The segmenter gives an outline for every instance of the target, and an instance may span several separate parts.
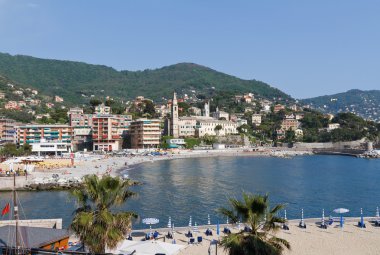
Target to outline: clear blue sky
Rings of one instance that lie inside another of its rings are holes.
[[[111,66],[119,70],[140,70],[150,68],[156,68],[180,62],[194,62],[241,78],[262,80],[298,98],[303,98],[345,91],[352,88],[369,89],[380,89],[380,1],[334,0],[303,1],[299,0],[288,1],[282,0],[273,1],[235,0],[228,1],[218,0],[156,0],[114,1],[110,0],[98,1],[64,0],[60,1],[44,0],[0,0],[0,52],[29,55],[44,58],[75,60]]]

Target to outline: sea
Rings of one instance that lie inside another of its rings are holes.
[[[240,156],[236,157],[226,156],[203,158],[191,158],[149,162],[132,167],[123,171],[130,178],[143,184],[132,188],[138,194],[122,206],[113,209],[127,211],[134,211],[139,215],[139,219],[132,224],[134,229],[149,228],[141,222],[145,218],[157,218],[160,222],[153,227],[166,227],[169,216],[176,226],[188,226],[190,215],[193,223],[200,225],[207,224],[209,214],[212,224],[225,223],[226,219],[215,211],[221,207],[229,207],[228,199],[233,197],[240,200],[242,192],[268,194],[271,205],[282,203],[286,205],[288,219],[301,218],[301,209],[303,209],[305,218],[320,217],[324,208],[326,216],[334,215],[333,210],[342,207],[350,210],[347,216],[360,216],[360,209],[363,209],[364,216],[375,216],[376,207],[380,206],[380,159],[365,159],[343,156],[315,155],[311,156],[299,156],[289,159],[285,158]],[[31,192],[18,192],[21,218],[27,219],[50,218],[62,218],[64,227],[69,227],[76,205],[75,200],[71,197],[68,191],[35,191]],[[1,192],[0,197],[0,210],[12,197],[10,192]]]

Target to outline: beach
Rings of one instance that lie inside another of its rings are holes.
[[[172,152],[162,153],[159,155],[143,155],[143,151],[130,155],[108,155],[84,154],[84,156],[75,158],[73,167],[70,163],[70,159],[54,158],[48,159],[49,163],[42,167],[36,166],[33,172],[29,173],[27,178],[19,177],[16,183],[18,189],[22,189],[26,186],[33,184],[47,184],[60,182],[63,185],[70,182],[79,182],[82,177],[86,175],[93,174],[100,176],[107,174],[114,176],[128,177],[123,171],[130,169],[139,164],[165,160],[169,160],[189,158],[212,157],[224,156],[225,157],[250,156],[262,156],[285,157],[291,157],[301,155],[308,155],[313,154],[309,151],[285,150],[278,150],[269,148],[253,151],[253,150],[239,148],[235,149],[211,150],[177,150]],[[0,190],[11,190],[13,187],[13,177],[0,177]],[[10,167],[3,163],[1,166],[3,170]],[[24,165],[20,164],[17,168],[22,169]]]
[[[291,246],[291,250],[285,250],[284,255],[315,255],[320,254],[343,255],[358,255],[356,254],[367,255],[380,254],[379,238],[380,234],[380,227],[376,227],[369,222],[373,218],[365,218],[366,224],[366,228],[359,228],[357,225],[359,218],[346,218],[346,223],[343,228],[339,228],[339,222],[334,223],[326,229],[321,229],[319,226],[320,219],[305,219],[308,228],[304,229],[298,227],[299,220],[290,220],[288,224],[290,231],[280,230],[276,234],[276,236],[287,240]],[[188,227],[180,228],[176,228],[174,238],[176,239],[176,243],[185,246],[178,254],[186,255],[208,254],[211,240],[219,238],[216,235],[216,226],[213,225],[209,227],[213,231],[213,236],[206,236],[204,233],[208,226],[200,226],[198,236],[202,236],[203,242],[196,244],[188,244],[188,239],[185,235],[189,229]],[[227,255],[227,253],[222,247],[218,247],[218,255]],[[238,230],[236,226],[228,225],[232,232],[237,232]],[[160,234],[166,234],[169,229],[159,229]],[[225,225],[221,225],[219,230],[223,231]],[[171,239],[165,239],[166,242],[171,242]],[[225,235],[221,232],[220,239]],[[144,231],[148,233],[149,229]],[[163,241],[162,238],[157,241]],[[138,240],[136,237],[134,240]]]

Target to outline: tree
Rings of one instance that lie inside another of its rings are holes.
[[[220,129],[221,130],[224,128],[220,125],[216,125],[218,126],[215,126],[214,131],[215,129],[216,134],[219,136]]]
[[[148,114],[153,117],[154,115],[155,117],[156,110],[155,112],[155,107],[154,103],[150,100],[144,100],[145,107],[144,108],[143,112],[146,114]]]
[[[80,239],[89,249],[93,253],[105,253],[105,248],[114,249],[120,241],[124,240],[126,235],[131,230],[131,220],[138,216],[132,212],[112,212],[111,208],[124,204],[126,200],[135,194],[128,189],[133,185],[138,184],[130,179],[124,180],[118,177],[105,176],[100,179],[95,175],[88,175],[84,177],[83,185],[81,188],[73,190],[72,194],[76,199],[79,205],[75,212],[75,215],[70,227]]]
[[[284,219],[276,216],[279,211],[285,207],[281,204],[276,205],[272,208],[269,208],[269,204],[268,195],[255,195],[243,192],[243,200],[241,201],[230,197],[229,202],[232,209],[222,208],[218,210],[221,214],[228,217],[235,223],[239,221],[240,219],[248,225],[250,229],[248,232],[243,230],[237,233],[231,233],[224,237],[221,242],[222,247],[227,250],[229,255],[280,255],[285,248],[290,249],[290,244],[285,240],[277,237],[273,234],[281,227],[275,223],[284,223]]]

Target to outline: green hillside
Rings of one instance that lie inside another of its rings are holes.
[[[99,97],[110,96],[122,99],[131,99],[140,94],[159,102],[164,97],[170,97],[173,91],[184,93],[194,90],[198,93],[203,93],[213,88],[220,91],[230,91],[238,93],[252,92],[266,98],[273,98],[292,99],[287,94],[262,82],[254,80],[243,80],[196,64],[182,63],[152,70],[136,71],[118,71],[110,67],[79,62],[42,59],[28,56],[18,55],[13,56],[9,54],[0,53],[0,74],[7,77],[21,84],[26,84],[39,90],[43,93],[50,96],[57,95],[63,96],[66,103],[80,103],[92,95]]]
[[[326,113],[331,113],[350,112],[355,113],[360,116],[366,119],[371,119],[375,121],[380,121],[380,90],[376,90],[364,91],[356,89],[341,93],[330,95],[322,96],[313,98],[301,100],[301,103],[310,105],[313,108]]]

